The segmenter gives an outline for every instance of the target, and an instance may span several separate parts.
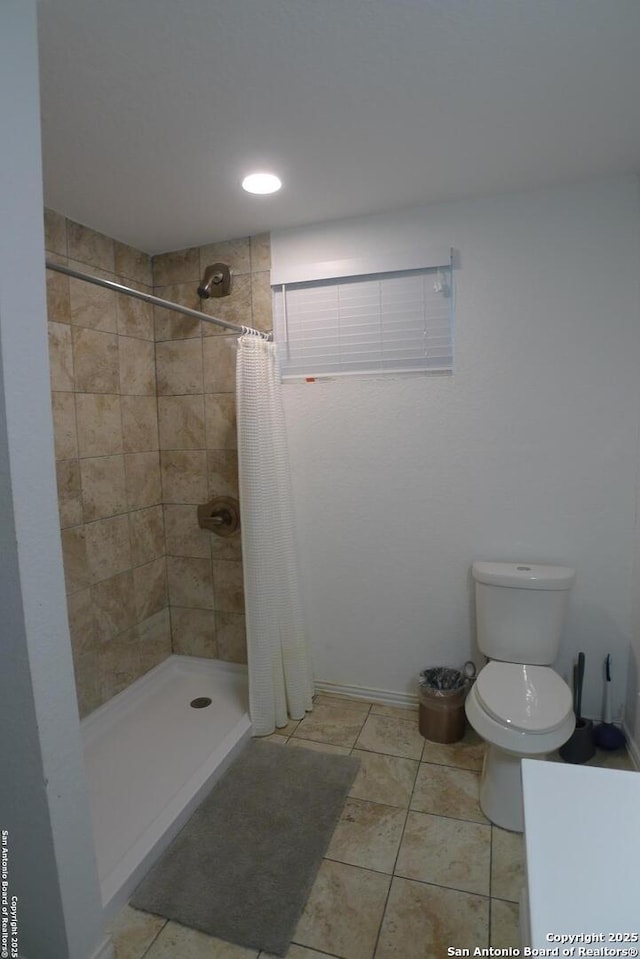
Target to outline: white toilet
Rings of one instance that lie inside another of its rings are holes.
[[[488,744],[480,784],[480,805],[487,818],[500,827],[520,833],[523,829],[521,758],[542,758],[568,741],[574,729],[575,722],[570,688],[550,666],[557,657],[570,588],[575,580],[575,570],[561,566],[483,562],[475,562],[471,567],[475,583],[477,640],[480,651],[491,660],[480,672],[466,700],[465,709],[470,724]]]

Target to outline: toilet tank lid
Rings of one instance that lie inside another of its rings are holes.
[[[564,566],[524,563],[508,563],[477,561],[472,564],[472,576],[478,582],[491,585],[515,588],[525,588],[543,590],[566,590],[571,587],[575,579],[575,570]]]

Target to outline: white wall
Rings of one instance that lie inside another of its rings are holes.
[[[636,481],[635,544],[633,579],[633,612],[632,639],[628,667],[626,712],[625,719],[627,728],[632,738],[630,745],[638,768],[640,768],[640,444],[639,442]],[[637,269],[637,283],[640,290],[640,260]],[[640,221],[638,227],[640,232]]]
[[[636,764],[640,769],[640,531],[638,525],[638,510],[636,510],[636,518],[635,531],[636,537],[634,567],[634,594],[632,638],[628,664],[627,681],[627,698],[625,712],[625,725],[631,737],[629,747],[634,756]],[[638,485],[638,496],[640,499],[640,479]]]
[[[640,390],[640,331],[638,303],[638,185],[634,177],[533,193],[438,205],[400,214],[347,220],[272,234],[273,268],[310,260],[329,260],[429,245],[452,245],[460,255],[456,271],[455,370],[452,376],[414,375],[340,379],[284,385],[307,618],[319,681],[414,693],[417,671],[430,664],[461,664],[472,653],[473,613],[469,565],[474,558],[562,563],[576,567],[577,579],[558,668],[567,677],[577,649],[587,654],[585,714],[599,716],[601,704],[601,664],[607,651],[614,655],[614,712],[621,714],[631,633],[634,502]]]
[[[2,611],[2,667],[0,671],[0,827],[8,831],[9,896],[18,896],[19,952],[28,959],[87,959],[91,955],[111,955],[102,931],[102,912],[82,756],[67,621],[55,482],[45,300],[36,21],[34,0],[5,0],[0,7],[0,127],[5,133],[0,157],[0,426],[0,607]]]

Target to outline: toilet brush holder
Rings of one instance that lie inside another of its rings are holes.
[[[566,762],[574,764],[579,764],[584,763],[593,757],[595,750],[593,739],[593,721],[581,718],[576,721],[576,725],[574,731],[568,741],[559,749],[559,753],[562,759]]]

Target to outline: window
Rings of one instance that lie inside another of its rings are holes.
[[[281,371],[284,378],[382,372],[447,371],[452,369],[453,357],[452,319],[453,301],[451,258],[441,265],[363,274],[323,277],[279,283],[273,287],[275,340],[279,344]],[[326,264],[333,271],[349,271],[346,264]],[[323,273],[318,264],[311,272]]]

